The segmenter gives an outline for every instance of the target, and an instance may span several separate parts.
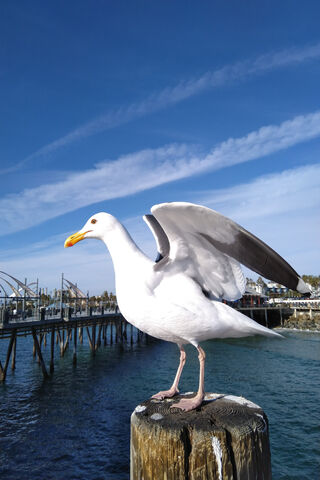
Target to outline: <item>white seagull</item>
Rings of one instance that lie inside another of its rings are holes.
[[[157,393],[153,397],[161,400],[176,395],[180,378],[186,359],[184,344],[191,344],[198,350],[200,366],[199,387],[195,397],[181,400],[173,406],[189,412],[201,405],[204,397],[204,373],[205,353],[199,342],[215,338],[245,337],[255,335],[280,336],[222,302],[222,299],[232,301],[239,299],[245,291],[246,282],[239,263],[269,279],[305,294],[309,294],[309,289],[293,268],[272,249],[252,234],[228,218],[206,207],[183,202],[156,204],[151,210],[152,214],[143,217],[155,237],[159,254],[155,262],[140,250],[122,224],[113,216],[104,212],[93,215],[81,230],[66,240],[65,247],[69,247],[86,238],[100,239],[105,243],[112,257],[115,272],[117,301],[121,312],[128,321],[143,332],[160,339],[176,343],[180,350],[180,363],[171,389]]]

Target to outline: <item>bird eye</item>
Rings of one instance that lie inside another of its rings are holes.
[[[96,219],[92,219],[91,222],[93,224],[97,223],[97,220]]]

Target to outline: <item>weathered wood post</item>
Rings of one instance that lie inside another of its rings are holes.
[[[114,344],[113,343],[113,324],[111,321],[110,326],[110,345]]]
[[[115,343],[118,343],[119,331],[119,325],[117,322],[115,326],[116,328],[115,327],[116,332],[115,339]]]
[[[54,370],[54,354],[55,336],[55,327],[53,326],[51,330],[51,342],[50,359],[50,374],[53,374]]]
[[[83,344],[83,327],[80,327],[79,330],[79,338],[80,344]]]
[[[66,334],[65,336],[64,333],[64,329],[63,332],[63,340],[65,337],[65,340],[62,349],[62,355],[63,357],[69,345],[70,331],[70,329],[67,329]]]
[[[42,343],[44,335],[45,334],[40,333],[39,336],[39,345],[41,351],[41,349]],[[38,360],[37,360],[39,365],[41,364],[41,360],[39,354],[38,356]]]
[[[17,340],[17,336],[15,336],[13,344],[13,346],[12,361],[11,366],[12,370],[15,370],[16,366],[16,348]]]
[[[89,343],[90,348],[91,352],[93,350],[93,346],[90,334],[89,328],[87,327],[86,326],[87,335]]]
[[[107,323],[106,323],[103,328],[103,334],[104,346],[108,345],[107,344]]]
[[[127,340],[127,328],[128,324],[127,321],[124,321],[124,325],[123,336],[125,340],[126,342]]]
[[[62,336],[60,336],[60,354],[62,358],[64,354],[64,349],[65,335],[65,331],[66,330],[62,329]]]
[[[96,349],[96,325],[93,325],[92,328],[92,351],[93,355],[95,355]]]
[[[73,365],[76,365],[77,361],[77,324],[75,324],[74,329],[74,336],[73,341],[74,339],[73,354]]]
[[[99,324],[97,339],[96,345],[95,349],[97,350],[101,345],[101,338],[102,324]]]
[[[200,408],[194,411],[186,412],[174,408],[174,402],[179,399],[191,397],[196,394],[186,394],[162,401],[150,399],[137,406],[131,417],[131,480],[216,480],[247,479],[271,480],[271,468],[268,427],[268,419],[260,407],[241,397],[219,394],[206,394],[205,400]]]
[[[43,374],[43,375],[46,379],[48,376],[48,374],[45,365],[42,355],[41,348],[39,344],[37,336],[36,331],[33,327],[32,329],[32,334],[34,341],[36,349],[37,354],[39,359]]]
[[[13,346],[16,338],[16,335],[17,333],[15,328],[12,332],[9,343],[7,351],[6,361],[4,366],[3,368],[1,364],[0,373],[0,381],[5,381],[8,367]]]

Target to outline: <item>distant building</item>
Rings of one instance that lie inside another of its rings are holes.
[[[286,287],[274,282],[268,282],[266,286],[266,294],[269,296],[286,296],[288,295],[289,289]]]

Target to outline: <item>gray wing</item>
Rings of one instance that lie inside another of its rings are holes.
[[[242,280],[239,276],[238,269],[238,262],[244,265],[264,277],[304,294],[310,294],[309,289],[295,270],[278,254],[270,247],[258,238],[230,219],[206,207],[182,202],[175,202],[156,205],[150,210],[161,225],[169,241],[170,247],[169,257],[174,261],[189,261],[193,266],[190,271],[195,271],[204,289],[218,293],[220,298],[233,299],[238,295],[237,290],[242,294],[243,290]],[[216,274],[213,268],[218,268],[218,272],[213,281],[209,279]],[[211,255],[215,257],[215,261],[212,261]]]
[[[143,218],[153,234],[156,241],[158,251],[158,255],[156,261],[157,263],[164,258],[169,255],[170,247],[169,241],[167,236],[165,232],[157,220],[153,215],[148,214],[143,216]]]

